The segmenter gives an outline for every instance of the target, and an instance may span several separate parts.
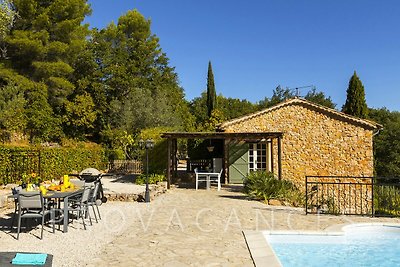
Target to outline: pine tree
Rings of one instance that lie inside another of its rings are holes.
[[[3,41],[7,34],[10,28],[13,24],[14,20],[16,16],[16,12],[12,9],[12,4],[10,0],[0,0],[0,42],[4,42]]]
[[[13,6],[18,14],[10,34],[5,40],[10,66],[20,74],[36,82],[42,82],[47,86],[48,101],[54,112],[58,115],[62,114],[62,109],[67,99],[73,92],[75,87],[72,77],[74,77],[75,71],[74,66],[79,59],[82,52],[85,48],[86,38],[89,32],[86,25],[80,25],[86,15],[90,14],[90,7],[86,0],[57,0],[53,1],[31,0],[13,0]]]
[[[357,75],[355,70],[354,73],[349,82],[347,93],[347,97],[346,102],[342,109],[344,113],[355,116],[361,118],[366,118],[368,113],[368,109],[365,98],[365,94],[364,87],[361,81]]]
[[[207,105],[208,117],[211,117],[212,115],[213,110],[216,108],[216,98],[217,100],[215,86],[214,81],[214,77],[212,69],[211,61],[210,60],[208,66],[207,85]]]
[[[18,14],[11,25],[10,31],[0,42],[4,64],[0,65],[0,84],[8,86],[16,86],[23,94],[26,101],[25,111],[27,120],[25,124],[27,128],[20,131],[30,134],[30,140],[56,140],[62,136],[62,119],[66,114],[65,107],[76,94],[75,90],[77,81],[82,72],[78,67],[82,59],[82,54],[86,51],[87,37],[89,33],[88,25],[82,25],[85,16],[90,14],[90,6],[86,0],[55,0],[51,1],[35,0],[13,0],[11,5],[13,13]],[[10,81],[10,72],[15,73]],[[5,0],[0,3],[10,2]],[[29,80],[28,84],[25,80]]]

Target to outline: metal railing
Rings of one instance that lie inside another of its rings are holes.
[[[116,173],[131,174],[142,174],[143,172],[143,165],[142,161],[132,160],[115,160],[108,163],[108,172]]]
[[[400,216],[400,178],[376,177],[330,176],[306,176],[306,196],[305,203],[306,215],[307,213],[357,215],[382,216]]]
[[[193,160],[189,159],[188,161],[187,159],[187,171],[190,172],[194,172],[194,169],[204,170],[207,168],[212,167],[212,159],[205,159]]]
[[[34,173],[39,176],[40,176],[41,167],[40,164],[41,159],[39,151],[32,151],[28,152],[13,152],[9,153],[7,159],[2,159],[8,161],[4,170],[2,182],[5,184],[10,183],[15,183],[19,182],[24,174],[29,174]]]

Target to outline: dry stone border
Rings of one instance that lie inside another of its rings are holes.
[[[130,202],[135,201],[140,202],[144,202],[145,198],[145,192],[135,193],[117,193],[105,191],[104,195],[106,196],[109,201],[123,201]],[[150,200],[154,200],[157,196],[166,192],[167,190],[167,184],[163,182],[156,185],[149,185],[150,193]]]

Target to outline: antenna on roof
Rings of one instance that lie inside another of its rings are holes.
[[[309,85],[307,86],[302,86],[293,88],[289,88],[289,90],[295,91],[295,96],[296,98],[301,97],[300,93],[300,89],[309,88],[315,89],[315,86],[313,85]]]

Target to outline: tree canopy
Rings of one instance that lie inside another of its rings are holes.
[[[169,60],[160,47],[158,37],[150,32],[151,21],[145,18],[136,10],[129,11],[120,17],[117,24],[111,23],[106,28],[89,31],[88,25],[82,23],[84,19],[91,11],[86,0],[58,0],[52,1],[30,0],[15,0],[11,6],[4,1],[2,8],[3,14],[13,14],[6,8],[10,7],[17,15],[14,23],[10,24],[8,20],[0,21],[4,27],[4,37],[1,41],[7,54],[2,59],[0,66],[0,85],[6,88],[7,96],[1,99],[3,118],[10,117],[10,110],[17,110],[16,105],[22,106],[18,109],[24,113],[17,118],[25,120],[11,129],[6,122],[0,124],[4,131],[18,131],[28,135],[31,141],[49,141],[67,137],[101,142],[101,132],[108,129],[123,130],[132,135],[147,127],[171,126],[184,129],[194,124],[174,67],[169,66]]]
[[[29,134],[30,140],[39,139],[39,140],[58,139],[63,136],[62,126],[63,122],[62,117],[66,112],[64,105],[67,104],[75,89],[73,78],[75,71],[75,64],[81,53],[85,50],[86,38],[89,32],[86,25],[81,24],[86,15],[90,14],[90,8],[85,0],[59,0],[51,1],[29,0],[13,0],[13,10],[17,15],[14,22],[11,26],[10,31],[4,39],[4,49],[5,53],[0,68],[0,81],[5,86],[15,86],[19,92],[24,92],[25,103],[26,125],[24,132]],[[10,81],[11,72],[16,74]]]
[[[258,109],[268,108],[289,99],[296,97],[295,93],[292,89],[288,88],[284,88],[279,85],[273,90],[272,98],[266,97],[258,103]],[[309,91],[308,91],[304,98],[309,101],[318,104],[334,109],[337,105],[332,101],[331,97],[326,97],[322,91],[317,91],[316,88],[313,88]]]
[[[369,110],[369,115],[371,119],[383,125],[383,129],[374,136],[374,149],[375,169],[376,175],[390,177],[400,177],[400,112],[395,111],[391,112],[385,108]]]
[[[117,25],[112,23],[102,30],[94,30],[91,42],[91,47],[95,63],[95,75],[89,83],[89,87],[97,104],[105,106],[99,112],[100,116],[105,119],[101,122],[103,127],[108,125],[112,128],[120,128],[130,133],[136,132],[143,128],[165,126],[181,127],[182,123],[188,116],[187,104],[184,99],[183,89],[179,86],[178,79],[173,67],[169,67],[169,60],[159,45],[159,40],[150,30],[151,22],[143,17],[137,10],[133,10],[120,17]]]
[[[16,12],[12,9],[11,2],[8,0],[0,0],[0,42],[3,42],[4,39],[7,35],[10,29],[13,24],[16,14]]]

